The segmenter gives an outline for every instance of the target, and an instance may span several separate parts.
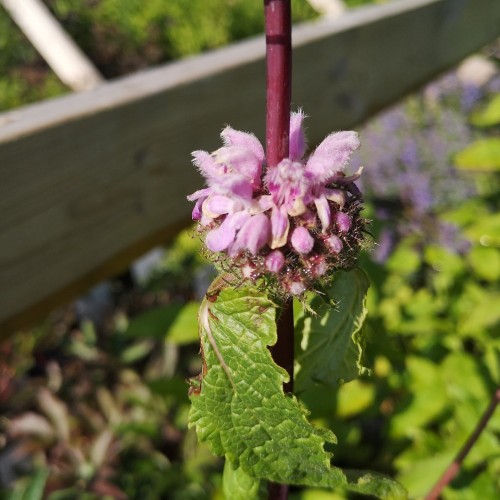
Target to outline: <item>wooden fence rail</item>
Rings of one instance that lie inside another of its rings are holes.
[[[225,123],[263,135],[265,110],[264,40],[260,37],[111,82],[91,91],[67,96],[0,115],[0,331],[9,331],[28,323],[92,284],[120,270],[142,252],[168,238],[189,221],[190,207],[184,196],[202,185],[201,178],[189,162],[192,149],[213,149],[219,146],[218,132]],[[393,3],[355,10],[334,21],[322,20],[295,27],[293,101],[310,115],[307,126],[312,143],[330,131],[355,126],[378,110],[399,99],[498,36],[500,28],[500,2],[496,0],[400,0]]]

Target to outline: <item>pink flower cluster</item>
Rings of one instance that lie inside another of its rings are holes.
[[[361,174],[361,169],[349,177],[344,172],[352,153],[360,144],[356,132],[348,131],[329,134],[305,162],[306,141],[303,128],[304,113],[291,113],[289,156],[276,166],[266,166],[264,148],[253,134],[235,130],[228,126],[222,132],[223,147],[210,154],[204,151],[194,151],[193,161],[207,181],[208,187],[195,192],[187,199],[196,202],[192,215],[193,219],[199,221],[199,229],[206,233],[205,244],[209,250],[216,253],[216,260],[230,260],[232,265],[241,270],[242,277],[254,280],[262,276],[270,277],[286,295],[299,295],[332,270],[349,266],[357,254],[363,231],[363,220],[358,216],[361,209],[361,196],[354,182]]]

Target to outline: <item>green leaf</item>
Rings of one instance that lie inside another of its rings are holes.
[[[365,495],[369,495],[386,500],[403,500],[407,498],[407,493],[404,487],[397,482],[381,474],[368,471],[364,471],[346,470],[345,472],[349,482],[349,489]]]
[[[20,480],[16,482],[14,490],[9,497],[10,500],[42,500],[45,486],[49,473],[48,469],[37,469],[31,477]]]
[[[311,309],[316,312],[317,316],[307,316],[303,314],[298,319],[296,329],[296,337],[300,344],[296,346],[295,389],[296,393],[300,393],[316,383],[320,383],[333,387],[356,378],[361,373],[367,371],[362,362],[362,351],[363,343],[362,326],[367,313],[365,303],[369,282],[365,273],[358,268],[348,272],[338,272],[328,292],[328,297],[336,303],[336,307],[330,306],[325,300],[316,296],[310,303]]]
[[[131,320],[127,329],[125,335],[132,337],[141,337],[164,338],[169,341],[178,345],[186,344],[198,341],[196,314],[199,306],[199,302],[190,302],[184,305],[171,304],[148,311]]]
[[[266,482],[252,477],[243,472],[242,468],[233,468],[230,462],[226,460],[223,475],[223,491],[226,499],[237,500],[256,500],[265,499],[267,496]]]
[[[331,432],[314,428],[306,419],[306,415],[295,397],[284,395],[282,385],[288,378],[287,372],[274,363],[267,347],[276,343],[276,328],[275,323],[276,305],[254,288],[234,289],[226,288],[216,294],[210,293],[201,306],[199,315],[201,344],[204,361],[204,366],[201,391],[193,391],[191,397],[190,426],[195,426],[200,440],[207,442],[216,455],[225,455],[234,468],[240,468],[247,475],[280,483],[308,485],[333,488],[347,484],[342,470],[330,466],[330,455],[324,451],[325,441],[333,443],[337,440]]]
[[[493,246],[500,247],[500,213],[495,213],[493,214],[489,214],[478,217],[475,223],[466,229],[466,236],[473,241],[487,247]]]
[[[422,498],[433,486],[452,461],[456,455],[456,450],[446,450],[441,452],[431,454],[419,460],[415,460],[401,472],[398,477],[399,481],[407,488],[410,494],[411,498]]]
[[[458,153],[455,158],[455,161],[458,168],[463,170],[489,172],[500,170],[500,139],[492,137],[490,138],[480,139],[474,142]]]
[[[421,258],[418,251],[414,249],[412,240],[408,239],[398,245],[393,253],[387,262],[387,266],[390,271],[404,276],[409,275],[417,271],[421,263]]]
[[[488,127],[500,124],[500,94],[493,97],[485,106],[478,109],[473,112],[471,118],[471,123],[478,127]]]
[[[167,330],[167,340],[177,345],[182,345],[199,341],[198,339],[197,312],[200,306],[200,302],[188,302],[181,310]]]
[[[473,270],[479,277],[488,281],[495,282],[500,278],[500,251],[496,248],[490,247],[476,246],[468,253],[468,259]]]
[[[436,419],[446,408],[448,404],[446,390],[439,367],[431,361],[422,357],[411,356],[406,359],[407,371],[410,378],[409,386],[411,393],[411,398],[402,411],[394,416],[391,421],[391,432],[394,437],[401,437],[405,436],[409,437],[417,435],[423,427]]]

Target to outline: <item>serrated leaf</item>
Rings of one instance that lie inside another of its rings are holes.
[[[353,379],[366,370],[362,362],[362,348],[363,340],[361,330],[367,311],[365,305],[366,294],[370,283],[365,273],[358,268],[348,272],[338,272],[331,286],[326,292],[338,306],[332,307],[319,297],[314,297],[309,306],[318,314],[314,316],[303,315],[297,320],[296,337],[299,343],[296,347],[295,384],[295,390],[298,394],[317,382],[333,387]]]
[[[491,172],[500,170],[500,138],[491,137],[489,138],[481,139],[477,140],[458,153],[455,158],[457,167],[464,170],[483,172]]]
[[[216,455],[225,455],[235,469],[240,467],[247,475],[280,483],[318,486],[335,488],[346,484],[346,479],[341,470],[330,466],[330,455],[324,451],[325,441],[333,443],[336,439],[331,432],[314,428],[307,420],[305,412],[294,397],[284,395],[282,385],[288,378],[288,374],[274,363],[267,347],[276,343],[276,328],[275,323],[276,305],[254,288],[236,289],[225,288],[217,295],[212,294],[202,304],[199,315],[201,345],[204,358],[204,366],[201,390],[193,392],[191,396],[190,426],[195,426],[200,440],[207,442]]]

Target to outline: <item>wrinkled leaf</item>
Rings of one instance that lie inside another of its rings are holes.
[[[406,498],[406,495],[395,497],[388,496],[389,484],[396,491],[403,491],[401,487],[388,478],[369,473],[355,476],[351,486],[341,470],[330,465],[330,454],[323,450],[325,442],[335,443],[336,438],[330,431],[317,429],[307,421],[305,412],[294,397],[284,395],[282,385],[288,378],[285,371],[274,363],[267,347],[276,343],[276,305],[255,289],[223,289],[212,287],[201,307],[199,315],[201,344],[204,363],[200,382],[192,386],[191,397],[190,426],[196,428],[199,439],[208,443],[215,455],[225,455],[232,469],[243,475],[285,484],[305,485],[335,489],[352,489],[360,493],[375,494],[384,490],[385,498]]]
[[[322,449],[326,441],[333,443],[336,439],[331,432],[317,429],[307,422],[305,412],[294,397],[285,396],[282,385],[288,378],[287,373],[274,363],[267,347],[276,343],[275,304],[254,289],[223,289],[216,299],[211,295],[212,302],[206,299],[202,304],[199,315],[201,343],[204,357],[204,370],[200,393],[194,391],[191,397],[190,425],[195,426],[200,440],[208,442],[215,455],[225,455],[235,469],[239,467],[248,475],[281,483],[333,487],[339,487],[347,482],[341,470],[330,466],[330,455]]]
[[[296,329],[296,337],[301,344],[296,345],[295,389],[296,393],[300,393],[315,383],[321,383],[333,387],[356,378],[361,373],[367,371],[362,362],[362,350],[363,344],[362,327],[367,311],[365,305],[366,295],[369,283],[365,273],[358,268],[348,272],[338,272],[331,287],[327,291],[328,295],[337,305],[333,307],[329,305],[321,297],[316,297],[311,301],[310,306],[318,315],[314,316],[304,314],[298,318]]]

